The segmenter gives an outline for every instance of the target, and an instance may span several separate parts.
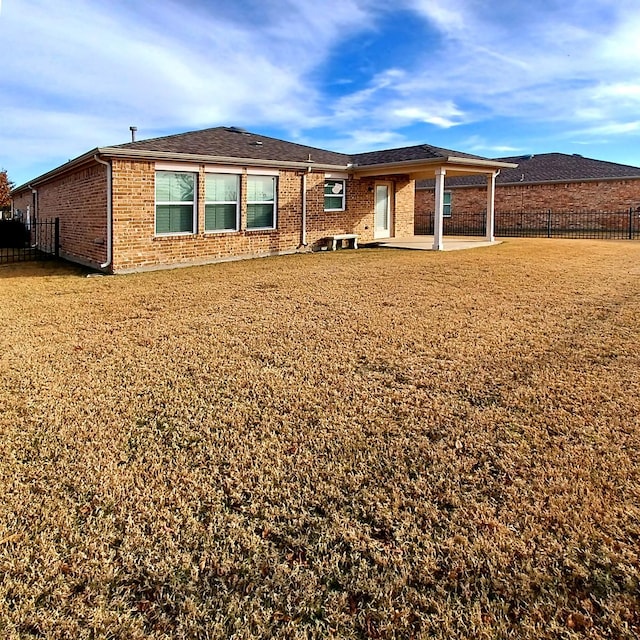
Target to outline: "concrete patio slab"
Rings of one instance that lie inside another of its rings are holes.
[[[432,250],[433,240],[433,236],[419,235],[421,236],[411,236],[400,238],[394,238],[376,241],[369,244],[385,248],[390,248],[420,250]],[[483,247],[493,246],[501,243],[500,239],[489,243],[484,238],[478,237],[446,236],[443,239],[443,250],[448,251],[469,249]]]

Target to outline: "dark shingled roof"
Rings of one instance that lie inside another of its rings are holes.
[[[303,145],[258,134],[236,127],[220,127],[211,128],[94,149],[12,190],[14,194],[27,187],[87,161],[98,153],[107,156],[126,156],[129,151],[142,153],[146,156],[160,158],[185,156],[192,159],[229,158],[229,163],[240,158],[248,163],[253,160],[266,164],[273,162],[284,164],[293,163],[298,166],[311,162],[314,166],[337,167],[347,170],[350,164],[361,168],[392,163],[440,159],[451,157],[489,161],[488,158],[424,144],[394,149],[387,149],[351,155]]]
[[[293,143],[253,133],[234,127],[216,127],[207,129],[117,145],[109,148],[138,150],[142,151],[193,154],[197,155],[266,160],[300,162],[307,162],[310,155],[313,162],[331,165],[345,165],[351,160],[348,155]]]
[[[640,178],[640,168],[611,162],[592,159],[575,154],[571,155],[559,153],[548,153],[544,154],[499,158],[495,160],[502,162],[517,163],[519,167],[511,169],[502,169],[496,180],[496,184],[525,184],[549,182],[569,182],[573,181],[624,178]],[[446,180],[447,187],[486,185],[486,176],[465,176],[463,177],[452,177]],[[417,183],[417,187],[434,188],[434,180],[425,180]]]
[[[352,163],[358,166],[365,166],[414,160],[454,157],[487,160],[479,156],[424,144],[396,149],[390,149],[350,155],[307,146],[265,136],[234,127],[217,127],[117,145],[109,148],[135,150],[153,152],[165,152],[278,161],[307,162],[310,156],[313,162],[331,165],[345,165]]]
[[[425,160],[439,158],[444,158],[452,156],[461,158],[485,160],[487,159],[479,156],[433,146],[426,144],[423,144],[414,146],[355,154],[351,156],[351,161],[358,166],[362,166],[406,161],[417,160]]]

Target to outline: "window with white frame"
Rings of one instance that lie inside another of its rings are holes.
[[[452,207],[451,203],[452,197],[451,191],[445,191],[443,194],[443,217],[451,217]]]
[[[247,175],[247,229],[276,229],[276,204],[277,178],[272,176],[252,175]]]
[[[195,229],[196,193],[197,177],[195,173],[166,171],[156,171],[155,178],[155,194],[156,198],[155,215],[155,233],[159,235],[166,234],[193,233]]]
[[[207,173],[205,177],[205,231],[234,231],[239,229],[239,176],[231,174],[217,174]]]
[[[345,210],[345,180],[341,179],[326,179],[324,183],[324,211],[341,211]]]

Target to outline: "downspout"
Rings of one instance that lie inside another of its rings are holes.
[[[101,264],[99,268],[104,269],[110,266],[112,262],[113,219],[112,202],[112,167],[111,162],[105,161],[99,158],[98,154],[94,154],[94,160],[97,162],[106,166],[107,168],[107,244],[106,248],[107,254],[107,261]]]
[[[33,205],[33,209],[30,216],[29,221],[29,229],[33,226],[37,229],[36,223],[38,216],[38,194],[37,189],[33,188],[31,184],[29,184],[28,187],[30,189],[33,196],[32,201]]]
[[[301,242],[301,246],[305,247],[308,246],[307,237],[307,174],[311,173],[312,169],[310,165],[306,172],[302,174],[302,219]]]

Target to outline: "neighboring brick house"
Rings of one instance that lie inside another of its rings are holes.
[[[496,178],[495,201],[495,213],[502,221],[507,214],[536,213],[550,210],[554,212],[587,212],[602,211],[607,212],[626,211],[640,207],[640,168],[587,158],[576,154],[547,153],[496,159],[501,162],[517,163],[517,167],[502,170]],[[445,185],[445,217],[486,212],[486,196],[481,180],[475,176],[448,178]],[[416,183],[416,224],[420,223],[433,212],[434,180],[423,180]]]
[[[278,140],[233,127],[215,128],[95,149],[13,190],[13,210],[30,220],[60,218],[60,254],[67,259],[112,273],[306,251],[320,247],[327,236],[348,233],[358,234],[362,242],[413,235],[415,180],[448,171],[458,175],[473,174],[494,175],[496,170],[509,165],[476,156],[425,145],[349,155]]]

